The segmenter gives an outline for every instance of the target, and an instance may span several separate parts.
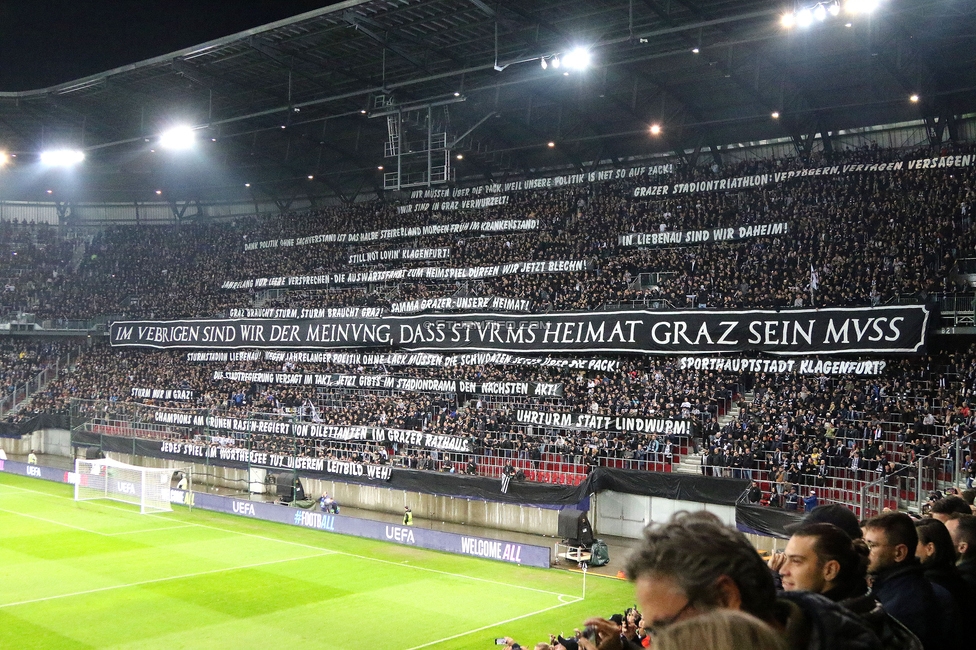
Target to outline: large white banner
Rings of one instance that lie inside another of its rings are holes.
[[[816,176],[831,176],[862,172],[881,172],[905,170],[920,170],[941,169],[972,166],[976,157],[972,154],[872,164],[850,164],[762,174],[740,177],[637,187],[632,196],[639,198],[668,196],[704,192],[741,189],[781,183],[797,178]]]
[[[326,233],[301,237],[264,240],[246,243],[244,247],[245,251],[287,248],[319,244],[343,243],[354,243],[435,235],[461,234],[471,232],[495,232],[536,230],[539,226],[538,219],[525,219],[521,220],[498,220],[483,222],[470,222],[450,224],[433,224],[422,226],[405,227],[357,233]]]
[[[523,274],[576,272],[592,269],[594,265],[591,261],[579,260],[557,260],[555,261],[519,262],[479,267],[457,268],[425,267],[377,271],[338,273],[304,276],[289,276],[232,281],[228,280],[221,285],[221,289],[230,290],[257,288],[366,284],[408,279],[454,280],[479,279]]]
[[[349,255],[349,264],[358,264],[376,262],[433,260],[450,258],[451,248],[425,248],[421,249],[401,249],[374,251]]]
[[[753,238],[783,235],[789,232],[789,225],[785,221],[777,223],[685,231],[666,231],[655,233],[641,233],[623,234],[618,237],[618,244],[625,247],[636,246],[675,246],[692,245],[706,243],[719,243],[727,241],[736,241]]]

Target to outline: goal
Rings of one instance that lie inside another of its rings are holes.
[[[75,501],[102,499],[115,500],[139,506],[141,514],[147,513],[172,511],[170,491],[170,486],[174,471],[184,471],[187,477],[190,473],[182,468],[152,468],[130,465],[107,458],[93,460],[75,459]]]

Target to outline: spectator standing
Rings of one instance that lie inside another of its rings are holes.
[[[945,588],[951,595],[959,612],[967,612],[971,610],[972,596],[969,587],[956,566],[956,550],[948,529],[941,521],[934,519],[924,519],[915,523],[919,538],[916,555],[921,562],[925,577],[930,581]]]
[[[957,568],[961,576],[968,586],[970,595],[976,600],[976,517],[969,515],[955,515],[947,521],[945,525],[949,532],[957,554]]]
[[[926,650],[943,650],[949,646],[957,615],[951,597],[945,589],[929,582],[925,577],[921,564],[915,554],[918,543],[918,536],[912,519],[906,513],[886,513],[868,520],[864,527],[864,539],[869,549],[869,572],[873,577],[872,592],[889,613],[917,636]]]
[[[807,591],[820,594],[854,612],[878,636],[886,650],[922,650],[921,642],[907,628],[889,615],[874,596],[868,592],[866,577],[869,550],[861,539],[854,541],[839,527],[829,523],[810,523],[797,528],[788,542],[779,571],[785,591]]]
[[[798,511],[799,497],[795,486],[790,488],[789,492],[786,497],[786,502],[785,509],[789,511]]]
[[[815,490],[810,490],[809,495],[803,498],[804,506],[804,512],[809,512],[818,506],[818,498]]]

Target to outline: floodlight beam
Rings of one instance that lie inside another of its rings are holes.
[[[81,150],[61,149],[55,150],[49,150],[45,151],[40,154],[40,160],[43,165],[54,167],[69,167],[84,161],[85,155]]]
[[[195,134],[192,128],[188,126],[176,126],[165,131],[160,135],[159,144],[162,148],[170,150],[184,150],[192,148],[195,142]]]

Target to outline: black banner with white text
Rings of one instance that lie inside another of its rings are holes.
[[[207,460],[215,460],[227,465],[234,466],[248,465],[276,469],[355,477],[386,481],[391,479],[393,469],[388,465],[379,465],[336,460],[330,458],[287,455],[220,445],[202,445],[185,441],[163,441],[156,443],[148,441],[139,441],[145,444],[158,444],[157,454],[165,458],[174,458],[200,462]]]
[[[518,409],[516,413],[516,423],[554,428],[635,432],[686,435],[694,433],[694,426],[692,420],[680,420],[624,416],[609,416],[586,413],[571,413],[547,412]]]
[[[375,353],[263,350],[220,350],[201,352],[187,352],[186,361],[196,363],[222,363],[240,361],[247,362],[265,360],[277,363],[323,363],[360,366],[394,366],[455,368],[488,365],[587,370],[608,372],[620,369],[621,363],[618,359],[526,357],[497,352],[450,355],[430,353]]]
[[[113,346],[165,348],[316,348],[326,350],[349,348],[392,348],[410,351],[500,351],[532,354],[578,352],[602,353],[695,354],[749,351],[788,356],[819,354],[889,353],[923,353],[930,311],[923,305],[848,308],[718,311],[709,310],[580,312],[522,316],[489,313],[392,316],[376,319],[306,320],[241,319],[166,321],[117,321],[111,325],[110,340]]]
[[[223,380],[263,384],[384,389],[411,392],[428,392],[469,393],[483,395],[517,395],[537,397],[563,397],[563,383],[513,382],[473,382],[453,379],[397,377],[386,375],[364,375],[246,371],[214,371],[212,378],[215,382]],[[133,395],[139,397],[148,395]]]

